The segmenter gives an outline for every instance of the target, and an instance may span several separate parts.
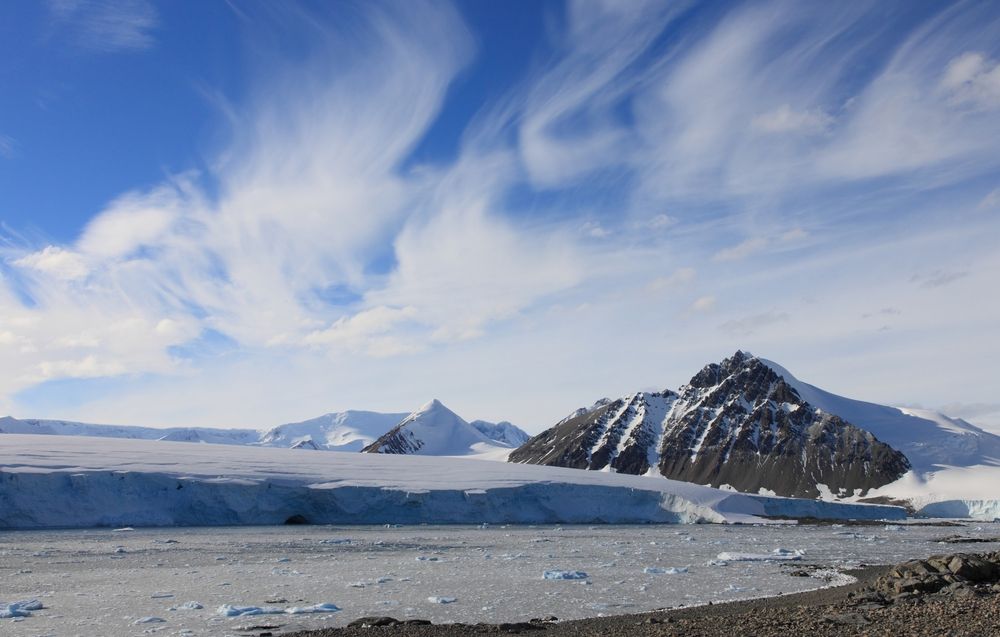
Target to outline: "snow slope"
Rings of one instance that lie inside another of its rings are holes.
[[[0,434],[29,434],[98,437],[237,445],[253,445],[302,449],[349,451],[360,451],[413,414],[349,410],[327,414],[304,421],[284,424],[262,431],[251,429],[189,428],[164,428],[94,424],[57,420],[17,419],[9,416],[0,418]],[[494,423],[478,420],[470,424],[481,436],[472,443],[480,446],[479,455],[489,459],[506,460],[506,456],[498,450],[505,448],[515,448],[528,438],[527,434],[509,422]],[[462,448],[459,453],[445,455],[468,455],[477,451]]]
[[[804,382],[776,363],[761,359],[781,376],[808,402],[826,412],[835,414],[853,424],[874,434],[877,438],[904,453],[911,462],[912,470],[897,481],[870,492],[867,496],[909,500],[920,513],[933,516],[966,517],[989,519],[1000,517],[1000,436],[981,429],[964,420],[950,417],[933,411],[892,407],[841,397]]]
[[[502,421],[497,423],[493,423],[482,420],[475,420],[468,423],[489,439],[508,445],[512,448],[516,448],[524,444],[531,436],[520,428],[507,421]]]
[[[404,413],[384,413],[351,410],[342,412],[331,413],[302,422],[283,424],[267,431],[260,438],[260,445],[271,447],[289,447],[308,448],[307,441],[312,441],[314,448],[325,450],[348,451],[359,451],[396,425],[408,415]]]
[[[199,442],[215,444],[244,445],[257,443],[260,438],[260,432],[252,429],[193,428],[189,427],[171,428],[159,428],[136,426],[93,424],[58,420],[18,419],[8,416],[0,417],[0,434],[27,434],[69,436],[86,436],[146,440],[164,440],[178,442]]]
[[[157,441],[11,434],[0,439],[0,528],[278,524],[298,515],[313,523],[345,524],[406,523],[636,523],[753,522],[764,516],[888,519],[903,518],[903,509],[739,494],[665,479],[463,459],[335,452],[309,453],[294,450],[236,446],[216,447]]]
[[[486,456],[490,459],[505,460],[512,447],[489,438],[434,398],[401,421],[397,426],[363,449],[366,453],[448,456]]]
[[[891,407],[838,396],[799,380],[778,364],[761,359],[793,387],[805,401],[825,412],[835,414],[847,421],[874,434],[877,438],[904,453],[916,471],[925,472],[948,466],[990,465],[1000,467],[1000,436],[985,431],[961,419],[952,418],[933,411]]]

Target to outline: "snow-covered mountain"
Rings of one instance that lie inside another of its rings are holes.
[[[1000,436],[981,429],[964,420],[927,410],[892,407],[841,397],[799,380],[777,363],[760,359],[781,376],[806,401],[825,412],[834,414],[871,432],[878,438],[904,453],[916,472],[936,471],[948,466],[963,467],[984,464],[1000,467]]]
[[[360,451],[413,414],[403,413],[385,413],[355,410],[327,414],[304,421],[284,424],[262,431],[250,429],[190,428],[160,428],[95,424],[55,420],[0,418],[0,433],[78,436],[257,446],[334,451]],[[497,443],[482,449],[491,452],[513,448],[528,439],[529,435],[508,422],[493,423],[477,420],[469,424],[489,441]],[[476,443],[485,442],[476,438]]]
[[[58,420],[20,419],[8,416],[0,418],[0,434],[25,434],[71,436],[81,436],[148,440],[161,440],[179,442],[197,442],[215,444],[242,445],[256,444],[260,438],[260,432],[252,429],[226,429],[199,427],[161,428],[134,426],[93,424]]]
[[[490,438],[435,399],[402,420],[399,424],[362,450],[369,453],[446,456],[495,456],[499,454],[505,457],[513,447]]]
[[[489,439],[505,444],[513,448],[517,448],[529,440],[531,436],[520,428],[507,421],[502,421],[498,423],[493,423],[482,420],[475,420],[468,423]]]
[[[848,494],[861,493],[897,480],[910,468],[905,456],[869,433],[832,414],[810,405],[776,372],[759,359],[740,351],[720,364],[709,364],[677,392],[639,392],[615,401],[600,401],[592,408],[577,412],[521,447],[509,456],[512,462],[547,464],[634,474],[649,474],[719,487],[725,485],[744,492],[767,492],[796,497],[819,497],[825,489]]]
[[[277,447],[308,448],[323,450],[350,451],[359,451],[396,425],[408,415],[404,413],[384,413],[348,410],[343,412],[331,413],[305,421],[280,425],[265,432],[260,437],[259,442],[260,446]]]

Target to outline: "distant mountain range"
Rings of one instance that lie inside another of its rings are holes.
[[[435,399],[413,414],[399,413],[385,413],[351,410],[327,414],[310,420],[280,425],[266,430],[202,428],[160,428],[93,424],[56,420],[0,418],[0,433],[81,436],[287,448],[336,451],[359,452],[402,424],[412,445],[424,448],[420,455],[453,455],[482,456],[488,459],[505,460],[508,453],[530,437],[527,433],[508,422],[495,423],[479,420],[467,423]],[[447,435],[435,435],[449,415],[455,425]],[[444,441],[460,435],[468,444],[464,447],[456,441]],[[421,437],[435,436],[436,443],[428,445]]]
[[[0,433],[67,435],[405,455],[457,456],[666,478],[751,493],[833,500],[903,502],[945,516],[985,515],[1000,510],[1000,437],[962,420],[929,411],[890,407],[843,398],[803,382],[774,362],[740,351],[722,361],[707,365],[676,391],[638,392],[616,399],[601,399],[589,407],[579,409],[534,438],[508,422],[466,421],[435,399],[410,414],[348,410],[267,429],[158,428],[100,425],[52,420],[0,419]]]
[[[637,392],[616,400],[600,399],[592,407],[579,409],[517,449],[508,459],[512,462],[551,465],[643,475],[653,475],[742,491],[801,497],[847,498],[878,497],[892,499],[939,497],[955,491],[956,469],[966,470],[964,476],[990,476],[986,486],[969,490],[1000,498],[1000,438],[969,423],[932,412],[887,407],[840,397],[802,382],[777,364],[740,351],[720,363],[707,365],[677,391]]]

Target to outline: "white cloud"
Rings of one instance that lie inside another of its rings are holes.
[[[691,310],[698,312],[708,312],[714,309],[717,303],[715,296],[703,296],[694,301],[691,306]]]
[[[768,245],[768,240],[762,237],[751,237],[736,245],[717,251],[713,256],[713,260],[723,262],[741,260],[760,252]]]
[[[809,237],[809,233],[805,230],[801,228],[793,228],[787,231],[786,231],[779,236],[780,241],[788,243],[800,241]]]
[[[599,223],[594,221],[586,221],[580,228],[581,232],[587,236],[593,238],[605,238],[611,235],[611,232]]]
[[[283,69],[252,91],[253,99],[231,106],[232,138],[210,167],[211,197],[192,174],[114,200],[68,246],[5,247],[0,296],[0,406],[20,389],[55,378],[119,375],[124,389],[64,415],[120,421],[266,425],[340,408],[407,409],[448,391],[462,415],[513,419],[539,428],[593,398],[649,386],[678,386],[703,364],[745,346],[841,393],[884,402],[926,394],[928,403],[984,401],[973,387],[994,386],[995,370],[976,362],[1000,356],[992,330],[1000,316],[996,299],[980,293],[997,281],[996,217],[975,211],[967,192],[942,207],[939,189],[996,169],[996,117],[962,96],[973,88],[981,105],[997,53],[981,40],[956,47],[952,23],[937,18],[894,43],[877,36],[884,23],[865,5],[754,3],[689,22],[683,38],[661,37],[682,6],[570,3],[563,32],[553,24],[552,55],[498,104],[488,104],[461,137],[454,159],[414,167],[411,154],[439,118],[451,83],[471,57],[472,41],[455,12],[442,3],[338,6],[337,17],[353,27],[323,32],[324,15],[309,26],[317,58]],[[898,308],[890,332],[873,334],[872,308]],[[233,345],[231,354],[215,356],[199,343],[215,336]],[[511,192],[530,194],[542,190],[532,205],[508,210]],[[967,50],[983,51],[982,61],[949,71]],[[588,193],[607,185],[608,202],[589,197],[581,210],[579,185]],[[330,290],[351,290],[344,301],[330,302]],[[842,73],[866,63],[875,75]],[[615,241],[594,241],[613,229]]]
[[[990,109],[1000,108],[1000,62],[986,58],[981,52],[967,52],[949,62],[941,81],[941,87],[948,92],[951,100],[958,105],[969,105],[977,108]]]
[[[89,269],[84,258],[78,253],[55,246],[50,245],[37,252],[30,253],[13,261],[14,265],[24,268],[28,268],[63,280],[78,280],[87,276]]]
[[[180,216],[180,194],[172,187],[163,187],[146,194],[132,193],[115,200],[98,216],[87,225],[76,246],[81,252],[99,258],[114,258],[125,257],[142,247],[156,245]]]
[[[15,155],[16,144],[15,140],[10,136],[0,133],[0,158],[10,159]]]
[[[650,229],[655,230],[661,230],[675,225],[678,221],[677,219],[665,214],[658,214],[648,219],[644,225]]]
[[[718,327],[723,331],[736,336],[749,336],[754,334],[760,330],[766,328],[782,323],[788,322],[791,318],[789,314],[785,312],[780,312],[773,310],[767,311],[730,320],[723,323]]]
[[[666,276],[655,277],[648,285],[648,289],[653,292],[680,287],[694,280],[697,273],[695,269],[690,267],[683,267],[678,269]]]
[[[826,132],[833,122],[832,118],[823,111],[815,109],[800,111],[795,111],[786,103],[773,110],[759,115],[752,120],[752,126],[759,131],[767,133],[789,133],[816,134]]]

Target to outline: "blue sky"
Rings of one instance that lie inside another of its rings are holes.
[[[149,2],[145,0],[54,0],[4,3],[0,15],[0,413],[154,425],[266,426],[348,408],[405,411],[437,397],[467,418],[508,419],[536,431],[601,396],[680,385],[704,364],[743,348],[779,362],[805,380],[842,394],[878,402],[936,408],[1000,429],[1000,160],[1000,8],[992,2],[398,2]]]

